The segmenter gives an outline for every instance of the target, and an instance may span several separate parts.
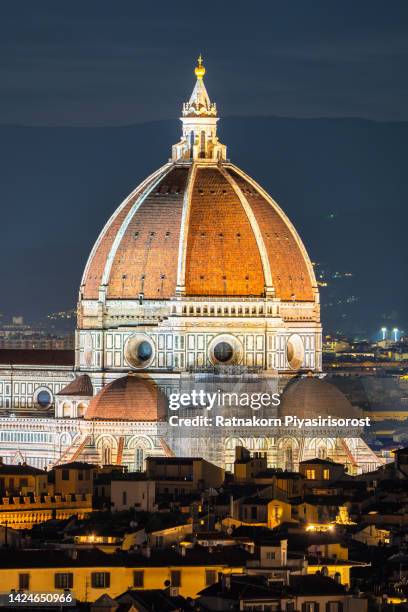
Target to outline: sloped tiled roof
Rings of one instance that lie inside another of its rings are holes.
[[[70,396],[93,397],[93,386],[90,378],[87,373],[76,378],[62,389],[57,395]]]

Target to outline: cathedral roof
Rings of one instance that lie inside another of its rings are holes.
[[[312,377],[307,377],[294,380],[284,390],[279,408],[279,417],[296,416],[299,418],[314,418],[331,416],[335,418],[357,418],[361,417],[359,409],[352,405],[343,393],[335,386],[327,381]]]
[[[294,227],[275,201],[252,179],[226,159],[226,149],[216,137],[216,106],[211,103],[203,82],[205,70],[201,61],[196,69],[197,82],[189,101],[184,104],[181,120],[183,125],[182,138],[173,148],[173,159],[150,176],[133,191],[112,215],[95,244],[84,272],[81,287],[81,299],[138,299],[141,293],[146,300],[167,300],[177,295],[211,297],[275,297],[285,301],[313,302],[318,299],[316,281],[310,260]]]
[[[167,412],[167,400],[164,394],[152,380],[130,374],[115,380],[104,387],[91,400],[84,416],[85,420],[98,420],[155,422],[165,420]]]
[[[62,389],[57,395],[68,396],[75,396],[92,397],[94,392],[92,383],[90,378],[86,373],[76,378]]]
[[[104,285],[107,299],[137,299],[142,292],[145,299],[168,299],[174,296],[179,284],[188,296],[263,296],[268,287],[276,297],[286,301],[314,301],[314,280],[309,259],[293,227],[279,208],[249,179],[235,167],[226,164],[222,167],[197,166],[192,176],[190,168],[173,165],[164,169],[158,181],[152,181],[117,211],[103,232],[91,256],[83,278],[82,295],[84,299],[97,299],[99,286]],[[187,221],[184,206],[186,199],[190,202]],[[184,269],[180,280],[180,266]]]

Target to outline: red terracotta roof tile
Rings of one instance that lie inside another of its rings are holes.
[[[93,386],[90,378],[86,373],[76,378],[62,389],[57,395],[70,396],[74,396],[93,397]]]
[[[167,400],[164,394],[152,380],[143,378],[131,374],[126,376],[119,378],[105,386],[98,394],[91,399],[84,418],[88,420],[146,421],[158,421],[166,419],[167,409]]]

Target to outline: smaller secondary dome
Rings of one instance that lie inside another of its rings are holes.
[[[279,417],[292,416],[309,419],[316,418],[320,416],[324,418],[329,416],[337,418],[358,418],[361,416],[358,408],[354,407],[342,392],[335,386],[327,381],[312,377],[297,379],[288,384],[282,395],[281,402],[279,409]]]
[[[126,421],[157,422],[165,420],[167,412],[167,400],[165,395],[151,379],[141,378],[132,374],[114,380],[107,385],[95,396],[91,400],[84,416],[85,420],[103,420]]]

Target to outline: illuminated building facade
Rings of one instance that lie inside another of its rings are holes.
[[[205,70],[201,58],[195,70],[196,83],[189,101],[182,106],[182,139],[172,147],[171,159],[141,183],[112,214],[96,242],[86,264],[79,291],[75,365],[25,369],[4,365],[0,372],[0,403],[7,415],[1,419],[0,452],[9,463],[23,458],[37,467],[81,459],[96,462],[126,464],[132,469],[143,469],[146,455],[172,455],[167,424],[160,409],[161,396],[178,387],[185,374],[207,374],[227,365],[239,372],[256,372],[265,376],[280,377],[280,386],[295,373],[321,371],[321,332],[319,294],[312,264],[299,235],[281,208],[255,181],[228,160],[226,148],[217,137],[218,113],[204,86]],[[316,441],[299,444],[296,437],[286,440],[264,431],[241,431],[226,434],[215,462],[231,469],[236,444],[267,453],[269,464],[292,468],[315,451]],[[35,406],[54,407],[54,414],[35,417],[23,415],[23,408]],[[371,469],[379,463],[362,441],[365,453],[363,469]],[[339,460],[338,443],[325,443],[326,453]],[[205,438],[191,451],[208,458]],[[354,449],[351,443],[340,455],[349,462]]]

